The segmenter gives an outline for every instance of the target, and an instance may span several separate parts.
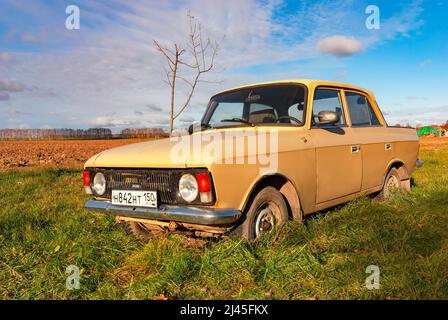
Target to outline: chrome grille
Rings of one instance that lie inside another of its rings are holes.
[[[106,176],[106,191],[103,197],[107,198],[111,198],[112,190],[140,190],[157,191],[160,203],[172,204],[176,204],[176,189],[175,179],[177,175],[175,171],[171,170],[152,170],[110,169],[97,170]]]

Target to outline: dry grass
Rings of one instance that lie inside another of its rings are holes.
[[[362,198],[307,219],[305,224],[290,222],[274,234],[267,236],[252,244],[242,240],[228,239],[193,248],[185,244],[185,239],[176,235],[155,239],[146,244],[139,243],[120,225],[116,224],[113,218],[89,213],[82,206],[87,197],[82,191],[80,170],[39,170],[31,172],[11,172],[0,174],[0,298],[7,299],[268,299],[448,299],[448,147],[444,140],[424,139],[420,156],[426,163],[413,174],[414,189],[408,194],[397,194],[389,203],[379,203],[369,198]],[[81,268],[81,289],[72,291],[65,288],[65,268],[73,264]],[[365,285],[366,269],[368,265],[377,265],[381,272],[381,286],[379,290],[368,290]]]

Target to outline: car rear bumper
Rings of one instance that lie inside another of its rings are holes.
[[[110,201],[88,200],[85,205],[88,210],[94,212],[100,212],[118,216],[122,216],[141,219],[168,221],[173,221],[177,222],[203,225],[210,226],[221,226],[230,225],[236,222],[241,217],[241,211],[232,209],[221,209],[201,207],[178,206],[168,205],[162,205],[158,208],[127,207],[114,205]]]

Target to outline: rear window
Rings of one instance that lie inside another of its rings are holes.
[[[381,125],[373,109],[366,96],[353,92],[345,92],[346,99],[351,120],[353,126],[372,126]]]

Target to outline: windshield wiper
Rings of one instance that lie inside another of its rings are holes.
[[[254,123],[251,122],[247,120],[239,118],[233,118],[229,119],[224,119],[220,121],[223,122],[237,122],[246,124],[250,126],[254,126]]]

